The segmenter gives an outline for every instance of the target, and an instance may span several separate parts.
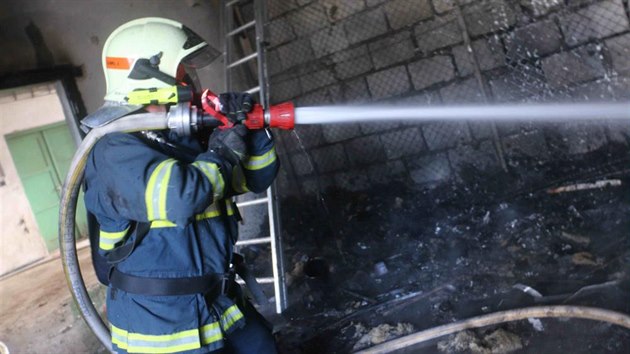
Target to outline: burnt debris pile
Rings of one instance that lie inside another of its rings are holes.
[[[478,176],[464,183],[458,181],[430,188],[421,188],[404,182],[375,186],[368,191],[352,192],[330,188],[322,192],[320,198],[283,198],[283,219],[285,250],[290,306],[284,315],[286,322],[280,332],[282,347],[286,352],[348,352],[379,343],[397,336],[485,313],[533,305],[566,304],[596,306],[630,314],[630,178],[623,164],[602,164],[596,153],[575,161],[534,168],[524,162],[510,175]],[[529,352],[562,351],[570,337],[572,352],[620,353],[630,351],[630,332],[605,324],[580,320],[567,321],[531,319],[442,338],[425,344],[413,352],[508,352],[518,350]]]

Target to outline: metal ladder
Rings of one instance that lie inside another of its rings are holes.
[[[265,0],[253,0],[254,19],[247,21],[242,18],[239,6],[244,5],[251,2],[246,0],[222,0],[222,25],[224,40],[224,48],[225,86],[226,92],[233,91],[232,78],[233,70],[251,65],[256,61],[257,81],[253,87],[242,91],[252,94],[258,93],[260,103],[265,108],[269,107],[268,79],[265,59],[264,38]],[[265,196],[261,198],[253,198],[251,193],[237,197],[236,204],[240,209],[266,205],[269,222],[269,236],[250,238],[245,237],[236,243],[237,248],[246,247],[251,245],[270,244],[273,277],[256,278],[260,284],[269,284],[273,283],[275,299],[275,310],[279,315],[287,306],[287,293],[286,288],[279,213],[276,196],[276,186],[275,181],[272,186],[266,190]],[[246,32],[255,28],[255,49],[251,48]],[[234,49],[242,49],[241,57],[234,61],[233,54]],[[233,48],[234,40],[241,37],[241,48]],[[238,21],[238,28],[234,23],[236,17]]]

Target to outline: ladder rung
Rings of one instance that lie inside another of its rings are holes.
[[[266,203],[267,203],[269,199],[266,197],[264,198],[256,199],[242,202],[236,204],[238,208],[244,207]]]
[[[256,86],[256,87],[251,88],[245,91],[247,93],[252,94],[256,93],[260,91],[260,86]]]
[[[236,61],[228,65],[227,68],[230,69],[241,64],[242,64],[255,58],[258,57],[258,53],[253,53]]]
[[[272,277],[266,277],[262,278],[256,278],[257,282],[260,284],[267,284],[274,283],[274,278]],[[246,283],[241,279],[240,278],[236,280],[239,284],[243,285]]]
[[[256,23],[256,21],[254,20],[252,21],[247,23],[235,29],[227,34],[228,37],[233,36],[249,28],[254,26]]]
[[[258,244],[266,243],[270,243],[271,241],[271,237],[261,237],[263,238],[259,238],[249,239],[236,242],[236,246],[244,246]]]

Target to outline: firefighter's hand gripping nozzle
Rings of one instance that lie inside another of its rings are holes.
[[[292,102],[286,102],[271,106],[266,110],[259,104],[254,104],[252,110],[247,115],[247,119],[242,123],[249,129],[260,129],[265,127],[278,128],[286,130],[290,130],[294,128],[295,122],[295,109]],[[209,90],[205,90],[201,97],[201,101],[204,111],[215,119],[222,123],[218,129],[224,129],[231,128],[234,124],[225,115],[220,112],[220,105],[218,96]]]

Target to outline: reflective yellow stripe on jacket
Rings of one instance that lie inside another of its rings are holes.
[[[263,155],[255,156],[251,156],[245,161],[244,166],[247,170],[257,170],[262,169],[272,164],[276,159],[276,155],[275,146],[269,151]]]
[[[221,321],[221,325],[224,331],[228,331],[237,321],[243,318],[243,314],[237,306],[238,305],[233,305],[227,309],[222,315],[220,321]]]
[[[125,230],[117,232],[113,232],[99,231],[99,248],[103,250],[107,251],[111,250],[116,247],[117,244],[122,241],[127,234],[129,229],[128,226]]]
[[[213,194],[214,200],[218,200],[222,198],[224,192],[225,184],[222,176],[217,165],[213,163],[202,161],[196,161],[191,165],[201,170],[208,180],[209,180],[213,187]]]
[[[130,353],[170,353],[196,349],[201,348],[200,333],[198,329],[193,329],[166,335],[148,335],[136,333],[131,333],[125,330],[116,327],[112,324],[112,343]]]
[[[216,203],[212,203],[209,207],[205,209],[203,213],[195,215],[195,220],[198,221],[209,219],[217,217],[221,215],[221,210],[218,208]],[[176,227],[176,224],[168,220],[155,220],[151,222],[151,229],[158,228],[172,227]],[[227,214],[230,216],[234,215],[234,206],[232,200],[226,200],[226,206]]]
[[[166,200],[168,189],[168,185],[172,168],[176,161],[175,159],[168,159],[163,161],[155,168],[150,177],[145,192],[145,200],[147,208],[147,216],[148,220],[167,220],[166,209]]]
[[[238,321],[243,318],[243,314],[237,306],[233,305],[226,310],[221,316],[221,324],[217,321],[204,326],[198,329],[187,330],[170,334],[158,335],[150,335],[130,332],[112,325],[111,326],[112,343],[118,347],[130,353],[171,353],[197,349],[203,346],[211,345],[213,350],[221,348],[223,337],[222,331],[226,331]]]

